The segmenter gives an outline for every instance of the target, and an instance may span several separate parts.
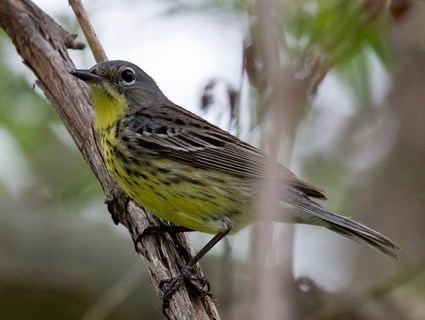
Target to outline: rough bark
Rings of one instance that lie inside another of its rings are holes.
[[[93,113],[87,89],[84,85],[68,73],[75,68],[67,53],[67,48],[82,49],[82,44],[76,41],[76,37],[68,33],[50,17],[30,1],[26,0],[1,0],[0,5],[0,24],[12,40],[23,61],[37,76],[39,85],[64,123],[84,158],[99,181],[107,196],[114,195],[115,202],[110,207],[112,214],[116,221],[123,224],[129,231],[134,241],[148,225],[155,225],[159,223],[158,219],[145,212],[143,208],[131,201],[127,202],[124,194],[120,191],[111,179],[105,168],[101,157],[98,151],[92,128]],[[183,262],[177,250],[181,244],[192,253],[185,236],[167,236],[148,237],[141,243],[137,244],[137,249],[140,253],[149,271],[156,291],[161,295],[159,288],[160,281],[176,275]],[[219,319],[215,306],[211,299],[207,297],[201,297],[189,291],[184,287],[177,292],[171,302],[168,314],[170,319]],[[202,273],[198,266],[197,272]]]

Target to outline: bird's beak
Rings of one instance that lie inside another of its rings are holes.
[[[94,83],[102,81],[103,79],[102,77],[93,73],[89,70],[81,69],[75,69],[75,70],[70,72],[72,75],[87,83]]]

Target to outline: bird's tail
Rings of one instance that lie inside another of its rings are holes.
[[[393,241],[374,230],[348,218],[336,214],[326,210],[318,204],[305,196],[298,196],[291,200],[291,205],[305,213],[314,217],[313,219],[307,219],[304,223],[308,223],[322,225],[342,235],[352,239],[358,242],[372,247],[395,259],[397,255],[394,251],[400,248]]]

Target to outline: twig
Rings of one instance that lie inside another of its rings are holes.
[[[92,130],[92,109],[87,88],[68,73],[75,68],[67,53],[66,37],[70,35],[50,17],[29,0],[2,0],[0,4],[0,25],[10,37],[26,65],[32,70],[39,80],[37,82],[47,97],[67,128],[77,146],[107,195],[114,194],[116,200],[110,208],[115,218],[128,229],[133,239],[136,239],[147,226],[157,225],[159,220],[147,213],[140,207],[132,201],[127,202],[107,172],[97,148]],[[177,275],[182,259],[175,248],[183,245],[188,251],[192,252],[185,236],[180,235],[175,239],[164,235],[156,237],[150,237],[137,244],[138,251],[142,256],[150,274],[151,279],[158,294],[162,295],[159,285],[160,281]],[[170,306],[168,315],[170,319],[220,319],[215,306],[210,298],[197,296],[183,287],[173,296]],[[196,271],[202,275],[201,269],[197,266]]]
[[[69,3],[73,10],[76,16],[85,36],[97,63],[104,62],[108,60],[106,54],[101,45],[91,24],[86,11],[81,1],[79,0],[69,0]]]

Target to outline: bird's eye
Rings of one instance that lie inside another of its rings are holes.
[[[135,73],[131,68],[127,68],[121,72],[121,77],[123,81],[127,84],[131,84],[135,82],[135,77],[136,79]]]

